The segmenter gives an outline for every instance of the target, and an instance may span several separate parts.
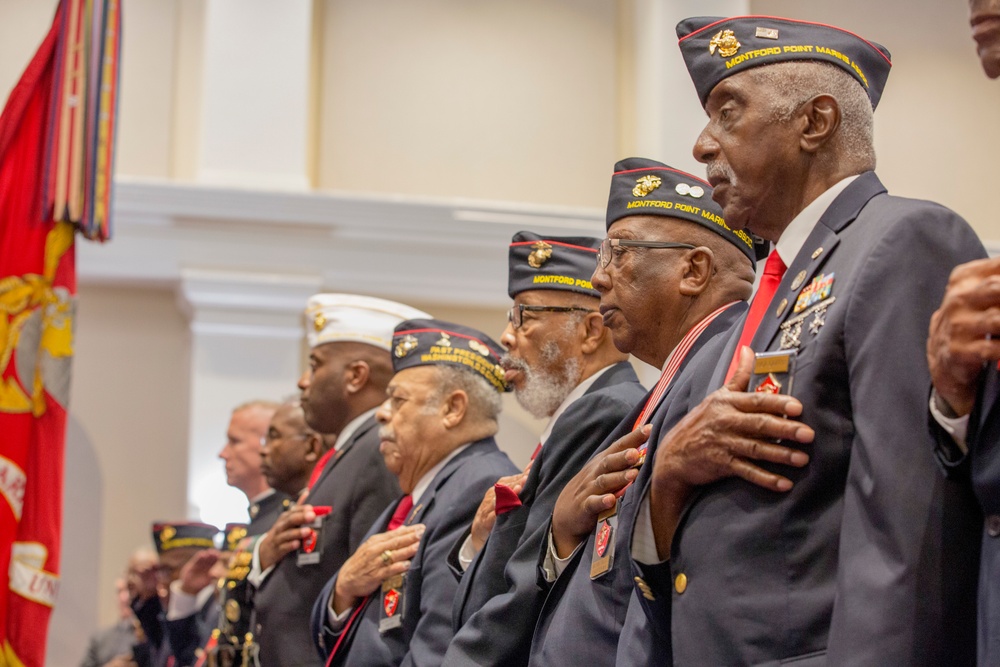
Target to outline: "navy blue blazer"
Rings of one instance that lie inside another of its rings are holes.
[[[643,398],[644,392],[630,363],[621,361],[607,369],[580,398],[573,402],[554,424],[549,438],[533,464],[521,494],[522,506],[499,517],[486,543],[461,579],[453,610],[453,624],[457,632],[446,653],[443,665],[487,664],[510,666],[526,663],[532,634],[545,594],[537,584],[537,559],[535,549],[520,550],[527,538],[546,526],[559,493],[613,430]],[[456,552],[464,541],[464,535],[455,545]]]
[[[417,502],[407,523],[423,523],[426,529],[405,580],[402,625],[383,634],[379,633],[380,591],[369,597],[353,622],[343,631],[347,633],[332,664],[354,666],[439,665],[452,636],[451,611],[457,583],[447,564],[447,555],[455,541],[471,522],[486,490],[495,484],[498,478],[518,472],[516,468],[491,437],[473,443],[446,463]],[[335,574],[320,593],[312,609],[312,636],[322,659],[327,659],[338,638],[327,627],[329,601],[336,581]],[[386,530],[395,508],[393,503],[375,522],[364,539]]]
[[[615,543],[615,557],[612,569],[594,581],[590,576],[595,540],[593,533],[577,552],[566,569],[551,587],[545,600],[533,635],[529,664],[542,666],[559,665],[615,666],[616,650],[633,589],[633,583],[629,562],[631,526],[635,519],[634,508],[639,497],[639,486],[633,484],[627,489],[620,502],[616,534],[611,537]],[[730,307],[716,318],[695,342],[651,419],[652,430],[647,443],[647,461],[651,463],[660,435],[674,421],[666,421],[671,412],[670,406],[683,395],[687,370],[701,348],[730,329],[748,309],[746,303],[740,302]],[[616,440],[630,432],[644,405],[644,399],[608,437],[601,447],[601,452]],[[535,547],[536,571],[540,571],[547,552],[551,520],[543,526]],[[651,466],[643,465],[640,475]]]
[[[638,567],[653,590],[655,600],[639,599],[653,624],[669,635],[675,663],[687,665],[826,664],[969,665],[975,661],[975,595],[979,524],[969,486],[940,475],[933,456],[934,442],[926,424],[928,375],[925,347],[928,324],[954,266],[986,255],[973,230],[954,212],[932,203],[889,196],[873,172],[860,175],[830,205],[787,270],[772,303],[788,299],[788,309],[768,309],[751,345],[758,352],[780,349],[782,324],[796,316],[791,305],[815,276],[833,277],[832,302],[814,326],[812,318],[802,327],[792,394],[804,404],[801,420],[816,430],[815,442],[804,448],[812,458],[805,468],[772,467],[796,483],[788,494],[773,493],[736,478],[703,487],[686,505],[663,573]],[[707,388],[720,387],[739,334],[733,334]],[[670,585],[684,573],[687,587]]]

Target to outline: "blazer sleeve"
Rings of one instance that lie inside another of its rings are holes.
[[[828,642],[829,664],[952,664],[946,649],[971,640],[975,646],[975,604],[958,589],[963,572],[974,572],[980,523],[968,488],[942,476],[932,454],[934,445],[926,423],[929,377],[925,348],[929,320],[955,265],[984,256],[982,245],[965,222],[947,209],[927,204],[899,213],[885,204],[869,214],[897,217],[897,222],[878,240],[860,266],[846,315],[844,341],[854,433],[844,433],[844,445],[851,448],[843,506],[835,597]]]

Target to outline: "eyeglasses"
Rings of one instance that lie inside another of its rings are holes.
[[[607,268],[611,262],[613,258],[612,248],[619,247],[637,247],[661,249],[679,248],[680,249],[693,249],[697,246],[685,243],[664,242],[650,241],[637,241],[615,238],[605,238],[602,242],[598,255],[598,259],[599,265],[603,268]]]
[[[521,328],[523,321],[523,314],[525,311],[534,312],[570,312],[577,311],[589,313],[599,312],[598,311],[581,307],[531,305],[520,304],[510,309],[507,314],[507,319],[512,325],[515,330]]]

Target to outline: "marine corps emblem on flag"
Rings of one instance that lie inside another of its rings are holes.
[[[719,32],[711,39],[709,46],[710,54],[714,54],[717,48],[721,57],[728,58],[736,54],[741,46],[741,44],[736,38],[732,30],[727,29]]]
[[[552,246],[544,241],[538,241],[532,245],[533,250],[528,257],[528,262],[531,267],[537,269],[542,267],[552,256]]]
[[[608,547],[613,530],[609,522],[605,520],[598,533],[596,539],[596,549],[598,557],[603,557]]]
[[[637,179],[636,184],[632,191],[633,196],[638,197],[644,197],[658,188],[662,185],[662,180],[660,177],[653,175],[647,175]]]

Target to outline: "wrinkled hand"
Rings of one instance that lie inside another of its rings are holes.
[[[470,537],[472,546],[477,553],[482,549],[496,521],[496,493],[494,487],[490,487],[486,492],[473,520]],[[497,483],[507,486],[512,489],[515,493],[519,494],[523,488],[530,470],[530,465],[521,473],[500,478]]]
[[[425,530],[424,524],[415,524],[391,531],[374,535],[364,542],[343,565],[338,573],[334,593],[334,609],[338,614],[352,607],[362,598],[372,593],[380,587],[383,581],[408,570],[410,566],[410,560],[417,552],[420,539]],[[388,554],[388,559],[383,558],[383,554]]]
[[[747,393],[754,357],[752,350],[745,346],[741,351],[738,367],[729,383],[707,397],[666,434],[656,452],[650,490],[651,511],[658,550],[662,558],[666,555],[683,505],[694,488],[730,477],[739,477],[761,487],[784,493],[793,487],[789,479],[759,467],[752,461],[763,461],[797,467],[805,466],[810,459],[804,452],[777,444],[778,439],[805,444],[812,442],[815,432],[803,423],[787,418],[802,415],[802,404],[796,399],[786,395],[763,393]]]
[[[1000,258],[973,261],[956,267],[952,272],[940,307],[931,318],[927,348],[927,357],[933,383],[938,393],[959,416],[970,414],[975,400],[977,379],[984,363],[1000,359]]]
[[[261,540],[258,552],[260,561],[261,570],[265,570],[279,562],[283,557],[299,548],[305,538],[309,536],[311,529],[305,524],[310,524],[315,520],[316,516],[312,505],[303,504],[309,491],[305,491],[299,498],[297,503],[282,513]]]
[[[648,439],[651,427],[647,425],[622,437],[605,450],[597,454],[569,481],[560,494],[553,509],[552,522],[552,537],[559,558],[566,558],[582,543],[595,528],[600,514],[615,505],[617,495],[631,483],[638,475],[637,465],[640,459],[639,447]]]
[[[221,552],[213,548],[201,550],[191,557],[181,569],[179,578],[182,591],[190,595],[195,595],[205,587],[214,582],[216,578],[211,573],[212,569],[222,556]]]

